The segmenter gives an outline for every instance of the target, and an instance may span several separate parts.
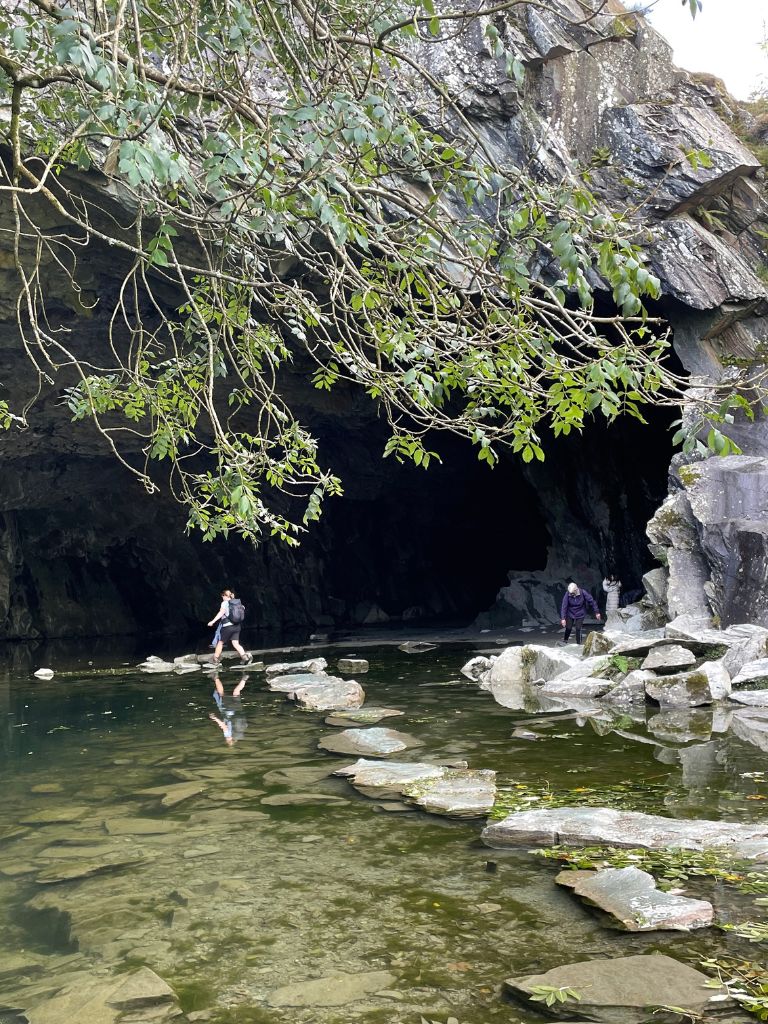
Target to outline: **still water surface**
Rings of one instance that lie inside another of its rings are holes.
[[[478,841],[482,823],[449,821],[419,813],[392,813],[326,773],[353,760],[317,750],[318,738],[332,729],[265,688],[262,674],[252,672],[240,705],[225,702],[236,718],[232,747],[208,715],[216,710],[208,675],[141,676],[127,669],[105,676],[87,669],[40,684],[21,674],[0,682],[0,1009],[23,1003],[24,988],[75,970],[105,973],[148,965],[178,991],[185,1012],[209,1011],[214,1023],[299,1021],[316,1024],[419,1024],[420,1016],[442,1022],[452,1015],[469,1024],[538,1020],[501,1000],[501,980],[578,960],[659,950],[684,959],[726,949],[755,957],[755,948],[722,933],[629,935],[610,930],[552,881],[557,867],[525,852],[491,852]],[[372,664],[363,681],[368,703],[402,709],[406,716],[383,723],[416,735],[425,745],[403,759],[466,759],[473,768],[495,769],[501,785],[575,789],[627,784],[630,801],[666,815],[754,820],[763,817],[768,786],[753,774],[768,769],[767,753],[728,730],[705,709],[686,722],[603,722],[506,710],[458,674],[473,648],[456,644],[411,657],[389,647],[324,651],[329,659],[358,652]],[[340,1007],[273,1008],[268,994],[291,981],[386,969],[397,977],[389,990]],[[753,909],[705,882],[689,893],[714,899],[720,919],[754,917]],[[52,873],[106,860],[115,866],[107,873],[44,884]],[[201,791],[170,808],[160,804],[167,787],[187,782]],[[13,972],[20,954],[42,966],[34,977]],[[543,737],[535,742],[511,737],[520,722]],[[241,676],[229,668],[221,675],[228,694]]]

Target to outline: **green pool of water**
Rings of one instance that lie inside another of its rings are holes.
[[[127,670],[103,678],[85,671],[43,683],[12,675],[0,685],[0,1007],[0,1021],[11,1020],[27,989],[77,970],[106,975],[147,965],[174,987],[186,1012],[210,1011],[214,1023],[299,1021],[316,1024],[409,1024],[455,1017],[468,1024],[536,1021],[500,998],[502,979],[581,959],[658,950],[695,963],[701,955],[728,951],[755,956],[755,947],[723,933],[633,935],[612,931],[552,881],[557,867],[527,853],[490,851],[478,840],[483,822],[450,821],[418,813],[390,813],[325,772],[354,760],[320,752],[316,742],[331,729],[266,688],[261,673],[250,674],[232,747],[208,714],[217,712],[206,676],[141,676]],[[425,744],[404,759],[466,759],[471,767],[496,769],[502,789],[531,796],[572,791],[573,802],[594,802],[604,788],[614,802],[670,816],[757,820],[764,816],[768,754],[718,723],[707,710],[692,716],[696,734],[652,729],[631,717],[607,725],[582,718],[504,710],[458,672],[472,648],[451,646],[411,657],[384,646],[365,650],[325,651],[329,658],[355,652],[369,659],[372,670],[361,678],[369,703],[402,709],[405,716],[382,723],[414,734]],[[389,990],[339,1007],[270,1008],[269,993],[291,982],[380,969],[396,977]],[[51,868],[104,861],[105,853],[116,865],[106,873],[44,885]],[[703,880],[690,887],[690,894],[714,898],[718,913],[755,917],[752,909]],[[336,797],[329,804],[274,806],[261,799],[278,794]],[[160,803],[167,786],[188,783],[200,790],[170,808]],[[511,737],[519,724],[541,736],[536,742]],[[240,677],[231,668],[221,675],[228,692]]]

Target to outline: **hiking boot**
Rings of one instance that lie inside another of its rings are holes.
[[[246,653],[245,657],[241,658],[241,664],[245,666],[251,664],[253,660],[253,657],[251,653]]]

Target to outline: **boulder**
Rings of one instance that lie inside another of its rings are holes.
[[[680,1007],[694,1018],[708,1017],[709,1011],[736,1010],[735,1001],[723,999],[727,994],[725,988],[713,988],[711,978],[696,969],[664,955],[655,954],[586,961],[560,966],[545,973],[507,979],[504,984],[507,993],[538,1011],[542,1004],[529,1001],[540,986],[556,989],[570,989],[578,994],[579,1000],[555,1004],[548,1009],[562,1019],[575,1016],[604,1024],[645,1024],[655,1007],[666,1005]]]
[[[583,652],[585,658],[606,654],[612,650],[618,639],[624,634],[618,634],[605,630],[603,631],[593,631],[588,634],[584,643]]]
[[[653,682],[656,678],[655,674],[647,670],[640,669],[631,671],[625,678],[611,688],[605,695],[605,700],[618,704],[640,703],[645,701],[645,693],[646,685]]]
[[[721,662],[705,662],[696,670],[658,677],[646,683],[646,695],[662,705],[670,705],[694,707],[709,704],[726,698],[731,691],[730,677]]]
[[[687,931],[712,925],[714,907],[708,902],[672,894],[659,890],[652,875],[635,867],[616,868],[609,868],[594,872],[579,872],[579,876],[570,887],[577,896],[614,918],[618,926],[627,931],[644,931],[667,930]],[[559,883],[562,877],[574,872],[564,871],[556,879]]]
[[[387,757],[391,754],[423,745],[422,741],[413,736],[390,729],[378,727],[366,728],[348,729],[322,737],[318,743],[319,748],[332,753]]]
[[[571,695],[584,698],[591,698],[600,697],[607,693],[614,685],[610,679],[599,679],[591,677],[581,677],[566,679],[557,678],[542,685],[541,692],[548,696]]]
[[[732,679],[732,687],[735,689],[743,687],[762,686],[768,686],[768,658],[748,662],[741,667]]]
[[[650,650],[642,664],[641,668],[661,674],[671,673],[694,665],[696,661],[695,655],[689,650],[677,644],[666,644],[657,646]]]
[[[642,580],[642,584],[647,597],[651,604],[666,610],[667,598],[667,586],[668,582],[666,569],[662,567],[658,567],[643,575]]]
[[[760,690],[739,690],[733,691],[729,696],[730,700],[742,705],[764,707],[768,708],[768,688]]]
[[[733,679],[749,663],[760,660],[765,660],[768,653],[768,629],[749,623],[742,623],[729,626],[721,633],[727,648],[722,657],[723,664]]]
[[[353,680],[342,680],[336,677],[328,677],[324,680],[296,686],[286,694],[289,698],[295,700],[300,707],[305,710],[318,712],[351,708],[359,708],[364,703],[365,693],[360,684]],[[291,678],[284,675],[283,679]]]
[[[267,665],[265,670],[268,681],[271,677],[287,674],[295,675],[300,674],[322,674],[327,667],[327,662],[325,658],[319,657],[304,660],[299,662],[288,663],[284,662]]]
[[[467,678],[474,682],[479,682],[491,666],[492,662],[488,657],[482,656],[476,656],[466,663],[461,669],[461,673]]]
[[[499,848],[532,845],[611,846],[654,849],[675,848],[702,850],[712,847],[723,848],[738,856],[743,844],[750,843],[750,856],[754,855],[755,842],[768,854],[768,823],[744,824],[735,822],[677,819],[605,808],[581,807],[563,807],[554,809],[536,809],[513,813],[502,820],[489,825],[482,831],[482,841],[489,846]]]
[[[369,663],[366,659],[351,657],[338,659],[337,666],[337,671],[344,673],[363,673],[369,671]]]

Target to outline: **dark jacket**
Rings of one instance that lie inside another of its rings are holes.
[[[566,591],[561,606],[561,620],[570,618],[575,619],[582,619],[586,617],[588,608],[591,609],[593,614],[597,615],[599,611],[597,604],[591,594],[583,588],[580,588],[580,592],[576,594],[572,594]]]

